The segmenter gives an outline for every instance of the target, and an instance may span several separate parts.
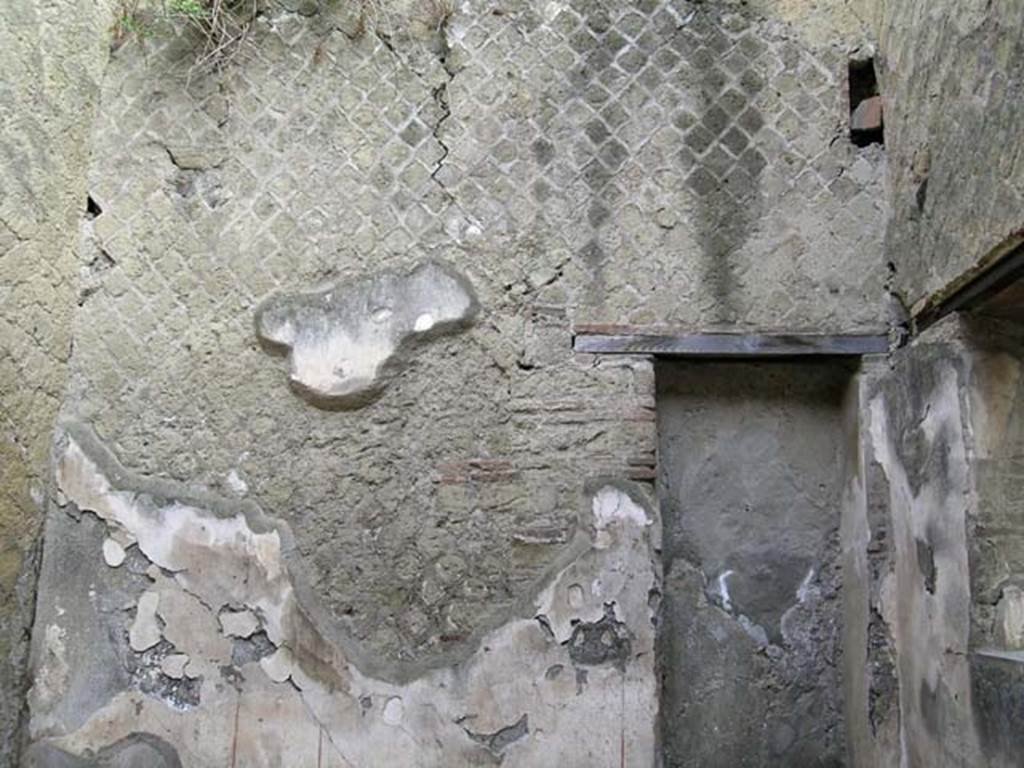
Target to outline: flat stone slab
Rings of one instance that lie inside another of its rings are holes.
[[[479,308],[472,286],[466,278],[449,267],[432,261],[421,264],[408,273],[388,272],[348,285],[340,281],[313,291],[271,296],[262,303],[256,312],[256,331],[263,344],[287,352],[290,368],[288,377],[293,388],[312,404],[324,408],[348,409],[362,407],[380,395],[389,378],[401,369],[415,345],[470,325]]]

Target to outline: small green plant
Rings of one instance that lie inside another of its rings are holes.
[[[167,7],[169,12],[174,15],[194,20],[205,18],[208,10],[200,0],[170,0]]]
[[[193,69],[220,69],[237,56],[243,49],[257,15],[258,0],[167,0],[170,17],[184,21],[196,31],[202,40]]]
[[[143,19],[139,8],[140,0],[119,0],[115,15],[115,19],[112,31],[112,39],[111,48],[116,51],[130,38],[142,39],[149,32],[149,26]]]
[[[143,0],[119,0],[112,35],[112,49],[120,48],[128,39],[144,40],[163,28],[172,34],[175,26],[185,25],[197,33],[199,39],[191,71],[222,68],[242,51],[257,14],[259,0],[163,0],[143,6]]]
[[[155,37],[162,32],[172,37],[184,26],[192,30],[198,38],[189,75],[199,70],[214,70],[221,69],[241,54],[248,46],[250,33],[258,14],[261,0],[116,0],[117,6],[112,33],[111,49],[115,51],[131,39],[140,41]],[[340,0],[346,3],[355,3],[359,10],[358,28],[355,36],[360,36],[376,26],[381,9],[379,0]],[[454,0],[424,0],[438,28],[442,27],[454,11]]]

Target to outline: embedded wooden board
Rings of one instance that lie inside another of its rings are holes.
[[[720,333],[693,333],[679,334],[659,331],[630,333],[600,331],[582,327],[577,329],[574,338],[574,351],[597,354],[648,354],[666,356],[709,357],[743,357],[856,356],[888,352],[888,338],[884,335],[752,334]]]

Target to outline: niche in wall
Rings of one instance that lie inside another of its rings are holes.
[[[863,59],[850,59],[848,66],[848,81],[850,118],[850,138],[852,143],[862,148],[872,144],[884,144],[884,129],[883,106],[873,57]]]

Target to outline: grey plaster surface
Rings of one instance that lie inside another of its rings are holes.
[[[157,737],[147,734],[133,734],[84,757],[73,755],[56,747],[43,743],[33,746],[26,755],[24,768],[182,768],[182,763],[173,747]]]
[[[19,721],[25,716],[24,696],[29,683],[24,676],[27,644],[32,620],[43,514],[50,488],[50,453],[53,425],[66,387],[80,255],[77,246],[78,224],[86,208],[86,178],[92,124],[107,53],[108,8],[104,2],[79,6],[12,0],[0,8],[0,250],[0,765],[9,765],[17,758]]]
[[[320,595],[311,590],[287,524],[264,514],[256,505],[196,492],[180,484],[145,478],[126,470],[83,428],[71,426],[59,445],[58,482],[65,504],[48,531],[70,524],[83,564],[79,579],[69,582],[46,573],[43,592],[55,605],[37,623],[32,704],[33,752],[64,762],[66,753],[103,766],[154,758],[150,735],[169,747],[157,751],[171,765],[179,754],[187,765],[235,764],[273,768],[287,764],[440,766],[458,765],[561,766],[577,758],[594,767],[655,762],[657,690],[654,668],[654,609],[648,598],[660,590],[660,569],[655,556],[660,521],[643,488],[609,478],[586,485],[577,535],[530,593],[464,647],[463,655],[429,667],[403,668],[380,658],[333,623]],[[259,653],[241,652],[223,615],[244,611],[251,613],[259,626]],[[97,676],[104,680],[98,649],[112,651],[131,677],[119,687],[90,687]],[[132,561],[112,557],[96,532],[132,551]],[[141,620],[149,621],[157,641],[135,642]],[[75,612],[60,607],[89,592]],[[132,592],[119,584],[130,577]]]
[[[863,393],[867,508],[872,535],[864,570],[849,570],[871,594],[868,659],[894,659],[895,687],[884,663],[868,665],[869,699],[857,703],[868,709],[875,728],[853,742],[855,765],[890,763],[937,766],[973,765],[1018,766],[1022,750],[1011,725],[1022,691],[1015,659],[1021,645],[1020,547],[1018,525],[1017,460],[1021,330],[1005,322],[949,316],[895,355],[892,367],[878,372],[866,385]],[[892,690],[898,691],[898,707],[893,711]]]
[[[1018,240],[1024,228],[1024,163],[1018,150],[1023,106],[1019,95],[1024,83],[1024,17],[1017,2],[988,4],[966,0],[913,0],[881,4],[878,18],[881,79],[886,108],[885,127],[889,160],[892,216],[886,235],[887,259],[897,267],[893,282],[909,306],[918,305],[933,293],[971,273],[978,264]]]
[[[663,737],[669,766],[843,765],[845,749],[839,680],[841,611],[838,551],[844,439],[842,403],[853,369],[842,363],[663,362],[657,369],[659,406],[659,490],[665,522],[666,582],[661,647]]]

